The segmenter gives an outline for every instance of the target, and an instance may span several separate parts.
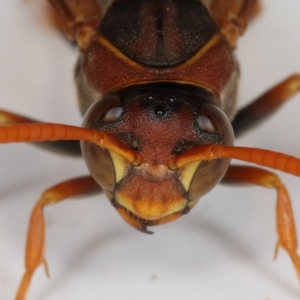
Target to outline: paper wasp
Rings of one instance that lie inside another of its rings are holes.
[[[260,144],[259,145],[258,144],[254,144],[260,146]],[[245,188],[243,192],[245,193]],[[49,243],[47,244],[49,246]],[[251,52],[249,52],[250,54]],[[29,113],[27,115],[29,115]],[[47,170],[45,170],[46,172]],[[70,203],[68,203],[70,205]],[[82,220],[80,220],[82,222]],[[259,92],[259,91],[256,91]],[[249,145],[249,144],[246,144]],[[48,250],[47,253],[48,253]],[[5,147],[3,146],[3,147]],[[49,209],[49,210],[51,210]],[[47,255],[48,256],[48,254]],[[16,110],[15,110],[16,111]],[[57,121],[58,122],[58,121]],[[279,138],[278,138],[279,139]],[[252,146],[252,145],[251,145]],[[267,146],[266,146],[267,147]],[[296,155],[296,154],[295,154]],[[27,197],[26,197],[27,198]],[[204,198],[205,198],[205,197]],[[295,197],[294,197],[295,198]],[[295,200],[296,200],[296,199]],[[100,213],[100,212],[99,212]],[[269,212],[268,212],[269,213]],[[192,215],[192,214],[191,214]],[[48,248],[48,247],[47,248]]]

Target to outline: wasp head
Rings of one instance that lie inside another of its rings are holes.
[[[134,151],[138,151],[143,158],[143,162],[138,166],[129,163],[120,155],[87,142],[82,142],[82,151],[90,171],[97,182],[101,185],[113,204],[125,220],[136,228],[146,231],[146,226],[164,223],[174,219],[189,211],[193,207],[200,197],[208,192],[220,181],[227,169],[229,163],[228,159],[209,161],[196,162],[175,170],[168,169],[168,161],[172,158],[193,147],[208,144],[221,144],[232,145],[233,135],[231,126],[226,116],[216,104],[211,94],[203,89],[167,83],[157,83],[129,87],[104,96],[89,109],[84,120],[84,127],[106,131],[115,136]]]

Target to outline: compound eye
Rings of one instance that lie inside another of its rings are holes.
[[[206,135],[206,140],[210,143],[221,143],[225,145],[233,145],[233,135],[234,137],[233,130],[231,124],[226,115],[221,109],[214,105],[210,104],[205,104],[199,109],[197,119],[197,124],[199,129],[202,134]]]
[[[121,114],[122,114],[124,109],[122,108],[124,107],[114,107],[108,111],[104,117],[103,122],[113,122],[120,118]]]
[[[199,115],[197,119],[197,122],[199,126],[200,130],[208,132],[215,132],[215,129],[212,123],[208,117],[203,115]]]

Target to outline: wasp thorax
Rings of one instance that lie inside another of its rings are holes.
[[[224,114],[216,105],[211,94],[203,89],[191,89],[187,86],[175,84],[160,83],[128,87],[112,94],[106,95],[92,106],[86,115],[83,126],[90,128],[106,131],[115,136],[130,148],[140,153],[143,158],[143,164],[137,167],[132,165],[119,155],[115,153],[86,142],[82,142],[82,151],[89,169],[97,182],[112,195],[111,200],[114,205],[125,209],[131,213],[130,217],[153,221],[186,211],[201,196],[206,193],[219,182],[228,166],[228,160],[218,160],[210,162],[199,162],[188,165],[181,169],[175,170],[168,169],[167,162],[173,157],[196,146],[208,144],[232,144],[232,130],[229,122]]]

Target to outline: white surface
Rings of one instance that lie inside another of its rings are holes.
[[[51,279],[46,279],[43,268],[39,268],[34,277],[27,300],[50,300],[147,299],[264,300],[291,300],[300,298],[300,289],[295,272],[286,254],[281,249],[276,263],[271,262],[276,241],[274,216],[275,192],[259,188],[234,188],[219,186],[203,199],[191,213],[172,223],[153,229],[155,234],[151,236],[139,233],[125,224],[105,198],[98,196],[84,200],[68,201],[46,210],[47,228],[47,247],[46,254],[50,268]],[[76,54],[55,32],[39,23],[44,16],[39,17],[18,0],[0,0],[0,107],[48,121],[79,125],[81,121],[76,105],[72,74]],[[57,156],[26,145],[17,144],[0,146],[0,300],[12,300],[23,272],[23,258],[25,238],[30,211],[41,191],[62,180],[87,173],[84,163],[80,160]],[[245,103],[290,74],[300,70],[300,0],[275,1],[265,0],[265,10],[240,41],[238,52],[243,73],[240,98]],[[240,145],[266,148],[300,156],[299,121],[300,99],[300,94],[292,100],[272,119],[236,143]],[[293,202],[297,225],[300,231],[300,179],[284,174],[280,174],[289,189]]]

